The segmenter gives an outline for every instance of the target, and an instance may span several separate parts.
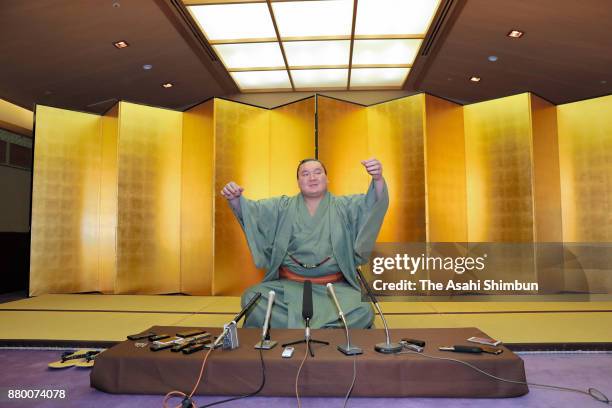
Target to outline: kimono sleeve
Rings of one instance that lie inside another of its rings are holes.
[[[372,181],[366,194],[354,195],[344,197],[347,210],[348,222],[351,232],[353,243],[354,253],[356,264],[361,265],[367,263],[383,223],[385,215],[389,205],[389,197],[386,182],[380,195],[377,199],[374,181]]]
[[[257,268],[261,268],[265,269],[269,268],[278,222],[280,218],[280,212],[284,196],[260,200],[250,200],[241,195],[240,200],[240,205],[241,213],[234,212],[244,232],[254,262]]]

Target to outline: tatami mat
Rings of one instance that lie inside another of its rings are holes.
[[[47,295],[0,304],[0,339],[112,341],[124,340],[127,334],[136,333],[155,325],[219,327],[233,318],[240,308],[240,297],[217,297],[195,296],[73,294],[69,295]],[[612,301],[579,302],[575,301],[561,302],[542,301],[538,302],[381,302],[390,328],[477,327],[486,333],[507,343],[555,343],[612,342]],[[377,316],[375,326],[383,327]]]
[[[0,339],[30,339],[63,340],[108,341],[117,341],[124,340],[127,334],[137,333],[154,325],[175,325],[182,317],[181,315],[171,314],[145,313],[115,313],[83,312],[25,312],[1,311],[0,316]]]

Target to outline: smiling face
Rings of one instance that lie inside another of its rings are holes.
[[[320,162],[316,161],[308,161],[299,166],[298,171],[298,185],[303,196],[312,198],[321,197],[327,192],[327,187],[328,179],[324,168]]]

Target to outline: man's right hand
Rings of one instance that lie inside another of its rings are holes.
[[[244,188],[236,184],[235,182],[231,181],[225,185],[221,191],[221,195],[227,199],[227,200],[232,201],[239,198],[244,190]]]

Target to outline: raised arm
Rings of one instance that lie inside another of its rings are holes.
[[[221,195],[226,198],[229,204],[232,208],[240,217],[242,216],[240,204],[240,197],[245,189],[236,183],[231,181],[225,185],[221,191]]]
[[[384,179],[382,175],[382,164],[375,157],[370,159],[361,161],[361,163],[365,168],[367,172],[371,175],[375,185],[376,195],[377,202],[381,197],[384,186]]]

